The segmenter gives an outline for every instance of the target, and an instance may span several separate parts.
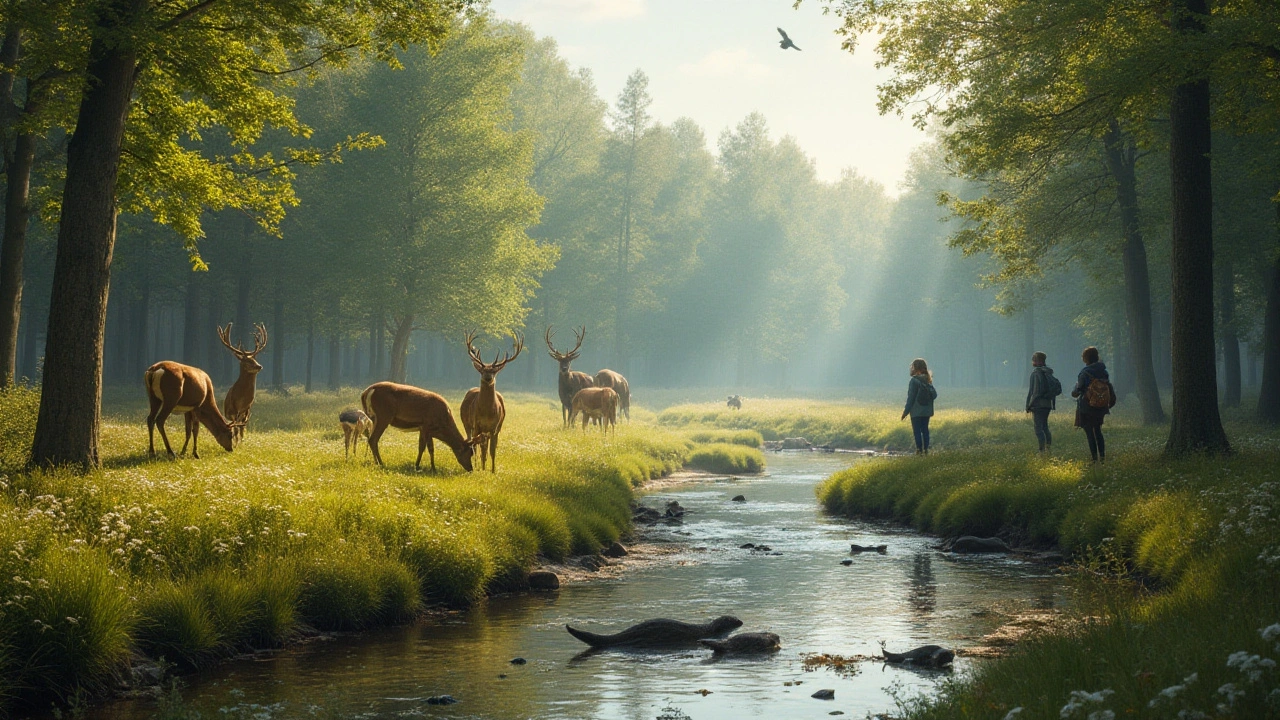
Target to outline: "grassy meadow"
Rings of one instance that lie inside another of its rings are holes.
[[[1251,423],[1247,411],[1229,412],[1225,419],[1236,453],[1226,458],[1165,459],[1161,453],[1168,428],[1142,426],[1131,403],[1120,406],[1106,424],[1108,463],[1092,466],[1082,433],[1073,428],[1069,399],[1053,417],[1054,446],[1050,457],[1038,457],[1029,415],[990,407],[993,394],[1009,408],[1021,408],[1022,393],[959,391],[942,400],[931,427],[935,452],[926,457],[879,457],[836,474],[816,489],[819,500],[830,513],[900,522],[940,536],[997,535],[1019,546],[1062,549],[1082,587],[1081,623],[1022,642],[1009,657],[982,665],[975,675],[950,679],[937,699],[904,698],[897,713],[907,718],[1022,720],[1030,718],[1280,718],[1280,540],[1280,432]],[[762,399],[748,402],[740,413],[712,404],[672,406],[658,415],[663,427],[701,426],[758,432],[765,440],[796,436],[841,447],[905,450],[913,446],[908,423],[900,421],[901,406],[866,399],[785,401]]]
[[[103,469],[86,475],[22,470],[38,404],[37,393],[21,389],[0,394],[0,549],[0,710],[14,699],[98,692],[137,654],[194,669],[243,648],[280,645],[310,629],[347,630],[409,619],[427,605],[461,606],[522,585],[527,571],[541,559],[596,552],[629,530],[633,490],[646,481],[689,465],[721,472],[755,472],[763,467],[758,434],[710,432],[660,428],[642,408],[610,435],[561,430],[559,402],[543,396],[507,394],[508,417],[498,451],[498,474],[462,471],[448,447],[436,443],[438,474],[413,470],[418,435],[389,430],[381,442],[386,469],[374,466],[363,443],[356,458],[344,459],[337,413],[358,401],[358,389],[284,397],[259,394],[247,439],[229,454],[201,432],[201,459],[148,460],[143,392],[110,392],[104,402]],[[182,418],[167,423],[175,451],[182,445]]]

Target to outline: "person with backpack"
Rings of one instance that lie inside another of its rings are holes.
[[[1026,412],[1033,416],[1034,431],[1039,444],[1039,451],[1043,454],[1051,451],[1052,437],[1048,424],[1049,415],[1056,407],[1056,397],[1062,394],[1062,385],[1054,375],[1053,370],[1046,365],[1047,355],[1043,352],[1036,351],[1031,358],[1033,368],[1030,378],[1029,389],[1026,402]]]
[[[913,433],[918,454],[928,454],[930,442],[929,422],[934,413],[934,401],[937,397],[937,392],[932,382],[932,377],[925,360],[917,357],[910,365],[910,376],[906,405],[900,419],[911,417]]]
[[[1105,441],[1102,431],[1102,427],[1105,417],[1116,403],[1116,396],[1105,365],[1100,359],[1097,347],[1089,346],[1083,352],[1081,357],[1086,366],[1080,371],[1076,385],[1071,395],[1077,399],[1075,426],[1085,431],[1091,455],[1094,462],[1105,462]]]

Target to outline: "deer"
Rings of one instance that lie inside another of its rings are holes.
[[[620,396],[611,388],[605,387],[591,387],[582,389],[573,398],[569,422],[571,426],[578,415],[582,414],[582,428],[585,435],[589,421],[593,419],[598,420],[602,428],[602,432],[607,433],[611,424],[616,435],[616,415]]]
[[[414,469],[419,471],[424,450],[429,452],[431,471],[436,473],[433,439],[439,439],[450,447],[462,468],[468,472],[473,470],[472,460],[476,447],[486,440],[484,435],[468,438],[459,431],[448,403],[438,394],[412,386],[389,382],[381,382],[368,386],[361,395],[361,404],[365,413],[373,420],[373,427],[367,443],[377,465],[384,466],[379,449],[379,441],[388,427],[419,433],[419,447]]]
[[[256,324],[254,332],[254,351],[245,351],[242,342],[233,347],[230,342],[230,334],[233,323],[229,323],[224,327],[217,327],[218,338],[238,360],[240,365],[240,375],[229,389],[224,400],[223,407],[225,414],[231,421],[240,423],[236,431],[236,441],[241,440],[248,421],[256,390],[256,376],[264,368],[256,361],[256,357],[267,345],[267,332],[263,324]]]
[[[568,352],[560,352],[555,349],[552,341],[554,333],[552,327],[548,326],[545,333],[545,340],[551,357],[559,363],[558,392],[562,405],[562,419],[565,427],[570,427],[573,423],[570,417],[573,399],[577,392],[583,389],[592,387],[594,383],[592,377],[584,373],[571,370],[571,363],[580,356],[579,350],[585,337],[585,326],[574,331],[577,342],[573,349]]]
[[[465,335],[465,342],[473,365],[481,377],[480,387],[469,390],[461,403],[460,414],[467,437],[473,437],[478,433],[487,436],[487,443],[479,446],[482,470],[486,468],[486,454],[492,465],[492,472],[496,474],[496,450],[498,439],[505,417],[505,404],[501,393],[496,391],[496,375],[510,362],[518,357],[523,348],[523,338],[518,335],[513,339],[513,353],[509,353],[500,361],[496,354],[493,363],[485,363],[480,354],[473,346],[475,335],[474,331]]]
[[[608,387],[614,389],[618,396],[620,409],[629,421],[629,411],[630,399],[629,384],[625,377],[619,373],[608,369],[602,369],[594,377],[594,387]]]
[[[741,410],[742,406],[742,397],[738,395],[727,396],[727,407],[733,408],[735,410]]]
[[[359,410],[350,408],[340,413],[339,418],[340,427],[344,435],[344,458],[348,457],[353,450],[358,451],[359,438],[363,436],[367,442],[373,427],[373,423],[369,416]]]
[[[149,457],[155,458],[154,430],[158,426],[167,454],[171,459],[176,457],[166,433],[165,422],[173,412],[185,413],[185,437],[181,453],[185,454],[188,442],[192,445],[192,456],[199,460],[198,447],[199,428],[202,423],[226,451],[232,452],[237,443],[236,430],[243,427],[243,422],[230,422],[218,408],[213,384],[208,374],[198,368],[170,361],[161,361],[148,368],[143,375],[150,406],[147,422],[149,438]]]

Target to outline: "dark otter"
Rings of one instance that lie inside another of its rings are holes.
[[[918,667],[941,668],[952,663],[955,656],[954,651],[935,645],[928,645],[919,647],[904,653],[890,653],[885,648],[885,644],[882,640],[881,645],[884,661],[890,663],[910,664]]]
[[[887,552],[887,545],[883,544],[875,546],[864,546],[856,544],[851,544],[851,553],[874,552],[883,554]]]
[[[715,654],[745,654],[777,652],[780,648],[780,639],[778,635],[768,632],[749,632],[735,635],[723,640],[700,639],[698,643],[713,650]]]
[[[644,646],[690,644],[701,639],[721,636],[741,626],[743,621],[731,616],[721,616],[707,623],[694,624],[668,619],[656,619],[648,620],[611,635],[602,635],[579,630],[566,624],[567,631],[576,638],[587,644],[597,648],[616,646]]]

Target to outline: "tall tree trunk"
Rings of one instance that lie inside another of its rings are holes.
[[[407,378],[407,356],[415,315],[410,313],[396,317],[390,359],[390,381],[400,383],[405,383]]]
[[[1225,253],[1217,259],[1217,277],[1215,287],[1218,298],[1218,308],[1223,364],[1224,395],[1222,401],[1224,407],[1232,408],[1239,407],[1241,400],[1241,360],[1240,345],[1236,328],[1235,311],[1236,307],[1234,270],[1232,261],[1229,255]]]
[[[30,207],[29,199],[30,181],[36,146],[36,136],[25,133],[17,137],[13,156],[6,161],[6,182],[4,235],[0,251],[0,388],[11,385],[16,379],[17,346],[23,289],[23,259]]]
[[[334,391],[338,390],[340,386],[341,368],[341,346],[339,337],[335,334],[330,336],[329,345],[329,352],[328,385],[329,389]]]
[[[272,384],[277,392],[282,392],[284,388],[284,365],[286,332],[284,314],[284,297],[283,282],[277,277],[273,303],[273,325],[272,329],[275,339],[273,346],[272,361]]]
[[[40,354],[38,351],[40,323],[29,304],[25,315],[23,347],[20,368],[21,375],[35,384],[39,379],[40,370],[38,366]]]
[[[305,375],[304,392],[310,394],[313,390],[313,372],[315,348],[315,323],[314,318],[310,318],[308,324]]]
[[[1173,320],[1172,333],[1173,415],[1166,452],[1174,455],[1192,452],[1225,453],[1231,449],[1220,419],[1217,394],[1214,321],[1212,200],[1210,88],[1207,78],[1194,78],[1173,88],[1170,111],[1170,173],[1172,192],[1172,234],[1171,251]],[[1203,19],[1207,16],[1206,0],[1180,0],[1174,3],[1176,29],[1191,41],[1204,33]]]
[[[1119,122],[1112,120],[1106,139],[1106,151],[1108,168],[1116,184],[1124,240],[1122,262],[1125,283],[1124,290],[1129,352],[1134,384],[1142,409],[1144,425],[1164,423],[1165,417],[1159,393],[1153,361],[1151,293],[1146,247],[1141,233],[1136,178],[1136,148],[1132,139],[1120,129]]]
[[[385,312],[380,309],[372,313],[370,331],[370,378],[372,382],[381,381],[385,376],[383,370],[383,349],[385,345],[384,333],[385,329]]]
[[[1266,284],[1266,298],[1262,344],[1263,365],[1257,410],[1259,420],[1269,423],[1280,423],[1280,252],[1273,251]],[[1280,204],[1276,204],[1277,221],[1276,228],[1280,236]]]
[[[201,320],[200,314],[201,306],[201,295],[200,290],[202,278],[202,273],[192,271],[188,273],[186,291],[184,302],[184,319],[182,357],[182,363],[200,367],[204,364],[200,354]]]

